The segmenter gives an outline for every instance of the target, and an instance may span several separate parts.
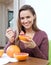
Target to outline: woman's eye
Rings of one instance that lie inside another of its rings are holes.
[[[30,18],[30,16],[25,17],[28,18]]]
[[[27,19],[31,17],[30,16],[26,16],[24,19],[24,17],[20,17],[21,20],[25,19],[26,17]]]
[[[19,18],[22,19],[24,19],[24,17]]]

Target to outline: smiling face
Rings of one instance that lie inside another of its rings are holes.
[[[35,18],[32,13],[28,10],[24,10],[20,12],[20,19],[21,25],[25,27],[25,29],[33,28],[32,27],[32,25],[34,21],[33,21]]]

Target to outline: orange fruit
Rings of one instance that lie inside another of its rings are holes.
[[[20,48],[16,45],[11,45],[7,48],[6,53],[9,57],[13,57],[13,54],[16,53],[20,53]]]
[[[23,53],[18,53],[14,54],[14,57],[18,60],[20,61],[25,60],[28,58],[29,54],[27,53],[25,53],[21,52]]]
[[[23,35],[19,35],[19,39],[24,41],[28,41],[28,39],[26,38],[32,39],[30,37]]]
[[[0,49],[0,57],[3,55],[4,51],[4,49]]]

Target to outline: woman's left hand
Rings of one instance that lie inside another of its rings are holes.
[[[31,39],[28,37],[27,36],[27,41],[20,40],[24,43],[25,48],[32,48],[36,47],[36,43]]]

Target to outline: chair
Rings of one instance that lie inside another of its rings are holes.
[[[51,65],[51,40],[49,40],[49,60],[50,64],[48,65]]]

